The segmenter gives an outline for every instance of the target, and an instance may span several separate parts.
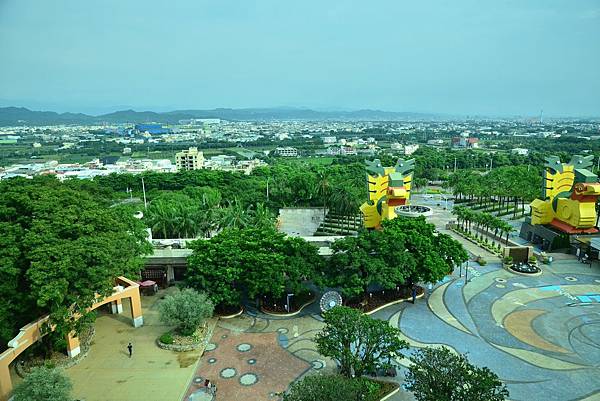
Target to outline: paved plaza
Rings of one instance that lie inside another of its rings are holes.
[[[469,242],[463,242],[470,254],[484,256],[489,263],[482,267],[471,261],[468,273],[469,281],[465,282],[464,269],[458,269],[439,283],[414,305],[404,302],[381,310],[372,316],[401,329],[403,338],[411,345],[411,351],[419,347],[445,345],[458,352],[467,353],[473,364],[490,367],[508,385],[511,401],[600,400],[600,267],[581,264],[571,255],[554,254],[554,263],[542,266],[543,274],[535,277],[514,274],[502,268],[499,258]],[[96,323],[96,336],[88,357],[67,372],[74,382],[74,396],[87,401],[127,400],[236,401],[263,401],[279,399],[277,394],[287,389],[292,382],[307,374],[337,371],[334,362],[319,355],[312,338],[324,326],[316,302],[294,317],[282,318],[265,315],[250,306],[243,315],[230,319],[220,319],[203,356],[199,352],[177,353],[159,349],[153,341],[170,328],[158,322],[157,297],[143,298],[145,325],[137,330],[132,327],[126,316],[102,314]],[[460,238],[444,228],[452,216],[438,208],[432,218],[439,230]],[[217,385],[216,395],[208,394],[201,384],[207,378]],[[395,379],[401,384],[409,360],[398,360],[399,374]],[[392,397],[393,401],[414,400],[409,393],[402,391]],[[129,360],[125,346],[131,340],[134,345],[134,356]]]

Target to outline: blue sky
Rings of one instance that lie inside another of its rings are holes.
[[[377,108],[382,110],[497,115],[537,115],[542,107],[546,115],[600,116],[600,0],[453,0],[372,0],[368,1],[334,0],[173,0],[169,1],[133,0],[0,0],[0,105],[17,105],[39,109],[98,113],[126,107],[155,110],[289,106],[328,109]]]

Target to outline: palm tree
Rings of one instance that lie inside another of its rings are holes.
[[[251,213],[252,213],[253,225],[257,227],[264,228],[273,228],[275,225],[275,219],[274,215],[270,209],[266,207],[263,203],[257,203],[254,209]]]
[[[179,204],[175,206],[175,227],[174,227],[178,237],[182,237],[187,238],[195,237],[198,230],[199,225],[198,218],[198,213],[191,206],[183,204]]]
[[[148,209],[148,222],[153,234],[157,235],[160,234],[165,239],[174,236],[175,217],[174,208],[165,202],[158,201],[151,203]]]
[[[325,169],[321,169],[317,171],[317,177],[318,181],[316,194],[321,198],[324,210],[323,211],[325,217],[328,202],[329,204],[330,188],[330,175],[329,170]]]
[[[465,218],[466,214],[465,210],[467,209],[463,206],[455,206],[452,211],[452,214],[456,216],[457,220],[457,222],[461,227],[464,230],[466,230],[465,226],[466,222]]]
[[[509,241],[509,236],[511,232],[515,231],[515,229],[508,223],[503,221],[503,223],[501,227],[501,231],[506,235],[506,245],[508,245]]]
[[[235,198],[234,202],[229,203],[228,207],[221,209],[221,215],[219,219],[219,226],[222,228],[245,228],[250,224],[251,220],[251,213],[249,208],[244,208]]]

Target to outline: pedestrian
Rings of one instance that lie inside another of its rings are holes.
[[[413,284],[412,289],[412,303],[415,304],[416,300],[417,289],[415,284],[414,286]]]
[[[209,379],[205,379],[204,384],[204,385],[208,390],[210,387],[211,383]]]
[[[130,341],[128,345],[127,346],[127,347],[129,354],[129,358],[133,357],[132,356],[132,353],[133,347],[131,342]]]

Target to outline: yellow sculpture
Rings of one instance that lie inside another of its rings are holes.
[[[592,163],[593,155],[581,156],[575,155],[568,164],[562,164],[557,156],[548,157],[546,161],[544,175],[543,199],[536,199],[531,204],[531,225],[544,225],[548,224],[563,232],[571,234],[584,233],[595,233],[599,231],[595,226],[597,217],[595,207],[597,198],[600,194],[600,186],[597,175],[588,170]]]
[[[377,159],[371,162],[366,161],[367,178],[369,195],[369,200],[361,205],[360,209],[364,217],[364,226],[367,228],[379,228],[382,220],[388,220],[396,217],[395,206],[407,205],[409,201],[414,164],[414,159],[408,160],[399,159],[395,167],[382,167],[380,160]]]

